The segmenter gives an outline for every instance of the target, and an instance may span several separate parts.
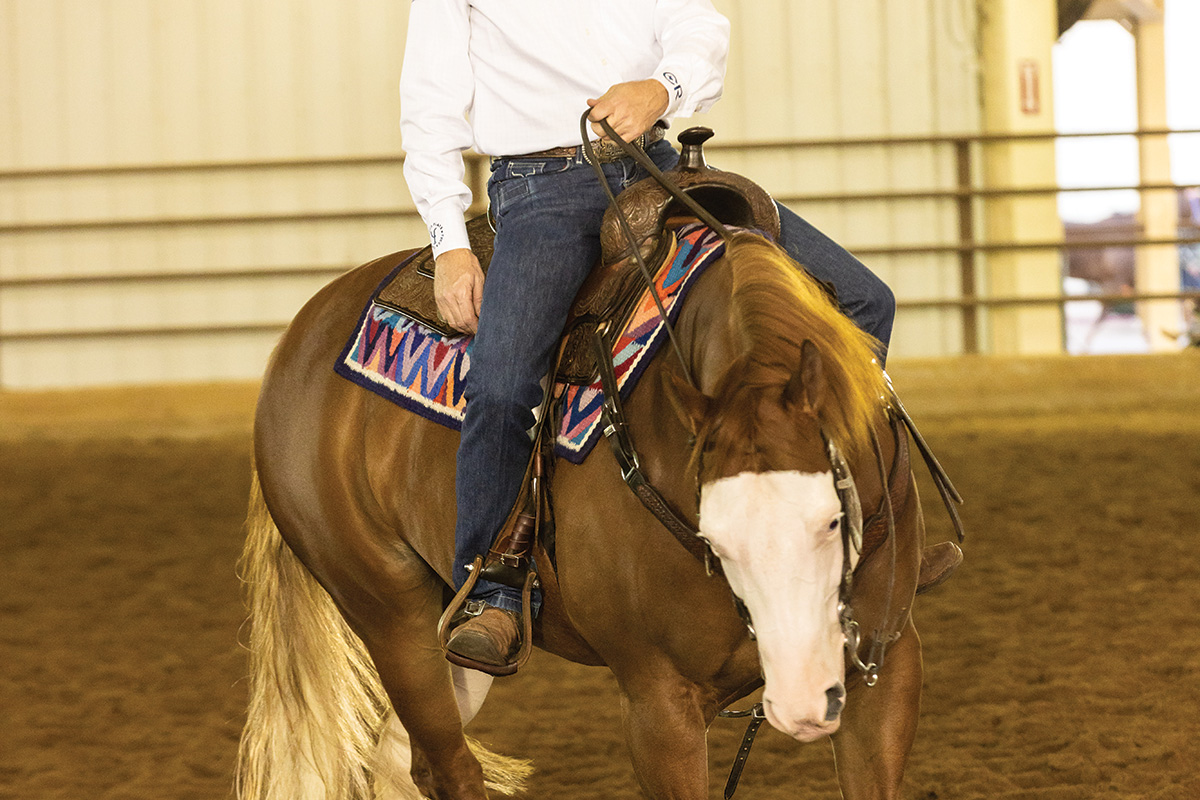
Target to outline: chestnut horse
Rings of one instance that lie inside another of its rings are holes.
[[[546,602],[534,629],[537,646],[579,663],[608,666],[622,693],[625,731],[637,779],[648,798],[707,798],[706,729],[722,709],[762,686],[767,721],[802,742],[831,735],[842,792],[849,799],[896,798],[916,725],[922,676],[920,642],[910,618],[925,530],[912,481],[897,509],[890,541],[862,559],[843,544],[843,512],[825,439],[839,443],[867,513],[885,503],[884,469],[897,449],[882,398],[889,394],[869,338],[838,312],[824,292],[773,244],[744,231],[733,235],[721,257],[695,282],[674,329],[694,384],[689,384],[669,347],[656,355],[624,408],[644,473],[670,503],[698,527],[724,571],[709,573],[627,489],[612,452],[601,445],[581,465],[559,464],[551,480],[556,511],[556,561],[536,552]],[[332,366],[373,290],[404,253],[359,267],[325,287],[303,308],[284,335],[265,375],[255,421],[255,480],[242,570],[251,606],[251,705],[239,757],[239,792],[243,800],[396,797],[478,800],[515,766],[467,742],[462,729],[478,709],[491,678],[445,662],[436,631],[449,592],[453,546],[456,432],[409,412],[335,375]],[[846,647],[845,599],[864,634],[887,634],[887,661],[873,687],[852,666],[860,655]]]

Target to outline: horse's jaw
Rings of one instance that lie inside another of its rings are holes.
[[[842,562],[840,509],[830,473],[779,472],[744,473],[706,483],[701,494],[701,530],[720,559],[731,589],[749,611],[764,677],[764,712],[771,726],[801,741],[811,741],[837,731],[844,692],[844,639],[837,611]]]

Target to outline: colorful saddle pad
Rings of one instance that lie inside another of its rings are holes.
[[[472,335],[445,336],[373,301],[367,306],[356,329],[335,365],[336,373],[420,415],[456,430],[460,429],[466,404],[463,390],[470,367]],[[684,296],[704,270],[724,253],[724,242],[706,226],[691,223],[674,230],[675,240],[655,281],[655,288],[671,321],[678,317]],[[613,345],[614,368],[622,396],[626,398],[668,334],[648,289],[642,293],[629,320]],[[598,377],[589,385],[566,385],[560,426],[557,434],[556,453],[574,463],[582,462],[601,435],[600,419],[603,393]],[[391,272],[381,285],[386,285],[396,271]]]

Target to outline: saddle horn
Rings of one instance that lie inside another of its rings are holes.
[[[678,187],[723,224],[760,230],[777,241],[780,231],[779,211],[770,195],[754,182],[742,176],[709,167],[702,147],[714,134],[708,127],[691,127],[680,133],[678,139],[682,147],[679,163],[666,173]],[[689,211],[653,178],[646,178],[628,188],[617,197],[617,210],[610,208],[605,215],[600,229],[604,265],[611,265],[631,256],[632,250],[618,220],[618,210],[629,220],[641,252],[648,255],[657,251],[666,221],[674,215],[690,215]]]

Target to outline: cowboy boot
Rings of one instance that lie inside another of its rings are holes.
[[[946,581],[963,560],[963,553],[961,549],[955,542],[945,541],[923,549],[916,593],[921,594],[937,586]]]
[[[448,652],[488,672],[492,671],[483,668],[490,666],[499,669],[510,668],[522,644],[521,623],[517,614],[492,606],[486,606],[482,611],[454,628],[446,645]]]

